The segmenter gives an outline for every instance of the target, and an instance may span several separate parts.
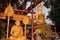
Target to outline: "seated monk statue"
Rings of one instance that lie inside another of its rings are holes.
[[[27,37],[23,36],[23,29],[20,25],[20,21],[16,21],[15,24],[17,24],[13,26],[11,30],[11,33],[10,40],[26,40],[26,38]]]

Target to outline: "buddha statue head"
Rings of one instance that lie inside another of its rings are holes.
[[[42,13],[43,9],[43,7],[40,3],[38,6],[38,12]]]

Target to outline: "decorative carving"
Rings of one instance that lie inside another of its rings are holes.
[[[14,13],[14,11],[10,3],[9,4],[7,8],[6,8],[4,13],[5,13],[6,16],[12,16]]]

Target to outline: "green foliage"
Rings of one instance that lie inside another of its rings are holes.
[[[59,28],[60,28],[59,25],[60,27],[60,0],[56,1],[58,0],[53,0],[55,1],[51,0],[51,4],[52,6],[51,11],[48,17],[53,21],[54,24],[55,22],[55,26]]]

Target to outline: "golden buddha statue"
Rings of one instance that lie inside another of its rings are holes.
[[[36,14],[36,18],[37,24],[40,24],[45,23],[45,16],[42,12],[43,8],[41,7],[44,7],[40,4],[38,7],[38,12]]]
[[[47,24],[45,21],[45,15],[41,12],[43,11],[42,8],[43,10],[42,6],[43,7],[40,3],[40,5],[38,5],[38,12],[36,13],[36,17],[37,25],[38,23],[36,30],[35,28],[35,33],[38,34],[42,35],[46,37],[48,37],[52,36],[53,38],[54,34],[54,33],[51,29],[51,24]],[[57,33],[56,35],[58,36]]]
[[[10,36],[10,40],[26,40],[26,38],[27,37],[23,36],[23,29],[20,25],[20,21],[16,21],[15,24],[17,24],[13,26],[11,30],[11,35],[13,36]]]

